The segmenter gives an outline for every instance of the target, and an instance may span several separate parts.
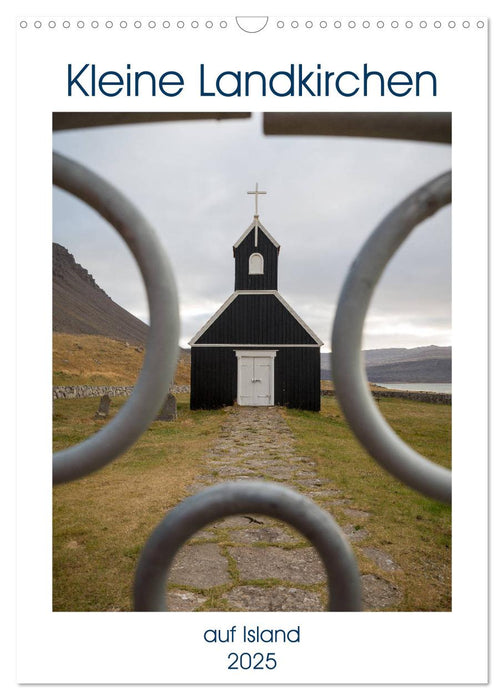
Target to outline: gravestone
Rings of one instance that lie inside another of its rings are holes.
[[[106,394],[100,397],[100,401],[98,409],[95,414],[94,419],[102,418],[106,418],[108,416],[111,400],[108,394]]]
[[[177,410],[176,399],[174,395],[170,392],[167,396],[158,416],[156,420],[165,421],[174,421],[177,417]]]

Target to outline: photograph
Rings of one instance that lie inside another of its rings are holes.
[[[127,612],[151,610],[181,612],[450,612],[452,608],[451,466],[452,340],[451,112],[53,112],[53,443],[54,451],[52,601],[53,612]],[[250,640],[267,642],[287,631],[252,627]]]

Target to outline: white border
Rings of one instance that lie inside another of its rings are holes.
[[[454,271],[462,271],[463,277],[454,278],[457,300],[457,340],[460,350],[454,354],[454,377],[463,382],[468,361],[476,364],[470,387],[464,387],[465,400],[474,399],[478,410],[465,420],[466,407],[462,406],[454,423],[459,434],[471,435],[471,443],[454,438],[457,466],[455,497],[463,504],[468,470],[480,467],[471,500],[475,505],[470,523],[463,509],[455,506],[456,526],[454,612],[449,614],[367,615],[365,621],[335,615],[334,633],[323,638],[319,628],[310,641],[319,646],[321,658],[309,666],[310,671],[331,669],[329,674],[319,673],[315,682],[368,682],[362,677],[352,681],[341,665],[349,649],[359,658],[361,673],[375,672],[371,682],[418,683],[485,683],[487,678],[486,619],[486,535],[485,516],[478,504],[486,500],[485,456],[486,430],[486,352],[486,230],[481,208],[485,206],[486,134],[482,118],[485,87],[478,83],[480,72],[479,53],[468,47],[466,56],[446,50],[446,61],[453,63],[453,79],[447,87],[448,98],[438,102],[442,109],[454,110],[454,153],[455,181],[454,232],[471,229],[475,244],[472,256],[467,254],[461,242],[454,254]],[[144,668],[143,682],[172,682],[183,677],[171,662],[173,624],[140,615],[51,614],[44,603],[48,603],[44,563],[35,553],[44,553],[44,515],[51,517],[45,506],[46,487],[32,467],[28,485],[25,479],[25,466],[38,462],[34,454],[27,455],[29,445],[22,445],[19,451],[19,486],[21,513],[17,531],[21,543],[19,573],[30,572],[28,587],[23,574],[19,579],[19,679],[25,682],[142,682],[138,654],[131,654],[135,639],[141,639],[144,651],[150,654],[150,670]],[[46,182],[47,167],[40,167],[40,157],[45,164],[46,146],[36,127],[30,135],[26,130],[27,114],[21,111],[17,122],[21,133],[28,136],[19,161],[24,164],[23,152],[35,142],[31,196],[37,204],[40,200],[40,184]],[[184,675],[194,683],[204,676],[211,678],[215,669],[204,661],[208,651],[199,647],[191,630],[189,634],[181,633],[177,643],[191,649],[198,664]],[[455,2],[447,12],[439,2],[425,2],[421,13],[454,13],[474,12],[474,3]],[[27,546],[22,517],[28,513],[41,524]],[[25,369],[34,360],[30,341],[25,350],[21,341],[18,364]],[[394,678],[386,673],[387,654],[378,668],[374,665],[384,650],[394,653]],[[404,3],[388,3],[379,8],[385,17],[403,13]],[[47,445],[35,427],[32,441],[40,458]],[[102,15],[108,11],[107,3],[89,1],[86,10]],[[36,104],[40,122],[47,122],[43,96]],[[44,262],[43,250],[34,239],[32,244],[34,259]],[[207,614],[205,624],[222,624],[223,616]],[[468,190],[464,173],[470,168],[474,175],[473,190]],[[45,206],[36,210],[43,229],[48,220]],[[299,670],[306,669],[310,646],[299,659]],[[474,309],[472,329],[466,329],[468,309]],[[374,695],[388,695],[396,689],[373,689]],[[38,69],[43,69],[47,55],[38,53]],[[492,13],[492,5],[483,1],[477,8]],[[32,82],[33,100],[40,96],[40,88]],[[351,629],[362,627],[361,636],[354,640]],[[192,628],[193,622],[182,613],[179,619]],[[429,694],[445,694],[447,690],[429,688]],[[64,16],[67,6],[51,3]],[[22,239],[19,254],[28,261]],[[150,649],[153,632],[160,644]],[[472,545],[470,562],[466,564],[468,543]],[[355,7],[343,6],[341,12],[355,12]],[[366,656],[364,646],[373,648],[373,656]],[[366,11],[373,15],[375,6],[368,3]],[[297,669],[287,682],[297,682]],[[37,585],[33,585],[33,569],[38,573]],[[21,394],[27,389],[26,382],[20,381]],[[494,665],[494,689],[499,667]],[[154,4],[147,2],[143,7],[146,13]],[[28,3],[19,3],[18,12],[22,12]],[[265,12],[265,3],[253,11]],[[19,337],[26,340],[21,323]],[[21,216],[21,233],[27,219]],[[416,669],[411,666],[412,657],[417,662]],[[21,275],[20,289],[27,278]],[[39,11],[34,3],[29,12]],[[25,416],[19,411],[20,425]],[[493,47],[500,45],[494,36]],[[403,697],[405,688],[397,688]],[[27,562],[24,552],[31,552]],[[493,32],[501,31],[496,23]]]

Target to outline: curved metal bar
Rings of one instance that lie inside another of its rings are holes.
[[[359,571],[354,555],[341,530],[329,514],[322,510],[309,499],[294,491],[276,483],[257,481],[236,481],[223,483],[206,489],[187,499],[171,510],[151,534],[141,554],[135,575],[134,592],[134,607],[136,611],[166,611],[166,586],[170,567],[179,548],[201,528],[216,520],[232,515],[254,513],[265,515],[281,520],[295,527],[316,547],[326,569],[328,577],[329,599],[328,609],[332,611],[361,611],[361,587]]]
[[[363,325],[373,291],[387,263],[415,226],[451,201],[451,173],[446,173],[436,178],[413,193],[394,209],[378,226],[361,249],[348,274],[339,300],[332,332],[332,367],[335,391],[347,420],[358,439],[380,465],[406,484],[426,495],[448,503],[451,499],[451,475],[450,471],[426,459],[402,441],[387,423],[378,409],[369,391],[366,374],[361,355]]]
[[[139,211],[117,190],[104,180],[83,166],[58,154],[53,155],[53,181],[55,185],[71,193],[88,204],[112,224],[129,247],[139,266],[146,288],[149,303],[150,325],[144,363],[134,390],[129,400],[109,424],[93,436],[79,444],[56,453],[53,459],[53,480],[55,484],[73,480],[97,470],[127,450],[140,436],[155,418],[170,387],[177,361],[179,329],[178,302],[175,282],[169,261],[152,228]]]

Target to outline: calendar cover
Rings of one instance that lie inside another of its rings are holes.
[[[17,556],[18,683],[262,686],[421,684],[484,684],[488,681],[486,408],[487,404],[487,48],[490,19],[477,12],[448,14],[406,5],[330,3],[184,3],[82,3],[44,7],[26,1],[9,20],[16,44],[18,383]]]

